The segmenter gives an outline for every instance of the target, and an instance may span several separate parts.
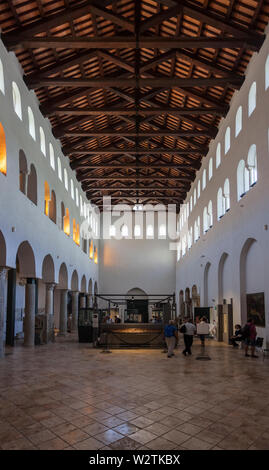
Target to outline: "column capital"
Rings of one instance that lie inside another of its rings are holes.
[[[55,289],[56,285],[56,283],[50,282],[51,283],[46,283],[46,289],[49,291],[53,291]]]

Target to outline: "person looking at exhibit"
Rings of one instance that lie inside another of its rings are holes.
[[[167,345],[168,353],[167,357],[170,358],[175,355],[174,353],[174,349],[176,345],[178,338],[177,328],[176,327],[173,320],[169,320],[169,324],[165,326],[165,330],[164,333],[166,345]]]
[[[195,326],[190,318],[187,318],[184,324],[181,326],[180,331],[184,336],[184,340],[185,348],[182,353],[184,356],[192,354],[191,349],[193,342],[193,338],[196,331],[196,327]]]
[[[251,357],[254,358],[258,358],[258,357],[255,353],[256,338],[257,334],[255,323],[253,318],[249,318],[247,322],[242,331],[242,333],[245,343],[245,355],[246,357],[250,357],[249,353],[248,355],[248,351],[249,345],[251,348]]]

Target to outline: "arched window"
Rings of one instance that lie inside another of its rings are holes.
[[[98,251],[96,246],[95,245],[94,256],[94,263],[97,264],[98,264]]]
[[[148,225],[146,230],[146,234],[147,238],[152,238],[154,235],[154,230],[152,225]]]
[[[257,161],[256,146],[254,143],[249,149],[247,161],[247,164],[249,172],[249,183],[250,187],[254,185],[257,181],[258,178],[257,173]]]
[[[190,200],[190,214],[192,212],[193,206],[193,198],[191,195]]]
[[[93,259],[93,252],[94,252],[93,248],[94,248],[93,244],[93,240],[91,240],[89,244],[89,255],[90,259]]]
[[[58,157],[57,161],[58,169],[58,177],[60,180],[61,182],[62,180],[62,167],[60,158]]]
[[[244,160],[240,160],[240,161],[237,168],[237,197],[238,201],[244,196],[247,190],[247,184],[246,186],[247,181],[247,177],[246,171],[248,171],[245,166],[245,162]]]
[[[68,170],[64,169],[64,182],[65,188],[68,192],[68,178],[67,171]]]
[[[236,114],[235,125],[235,137],[237,137],[242,129],[242,106],[239,106],[239,107]]]
[[[84,215],[83,214],[83,204],[82,197],[80,194],[80,216]]]
[[[109,230],[109,236],[111,237],[115,237],[116,233],[116,229],[114,225],[110,225]]]
[[[188,248],[189,250],[192,246],[193,240],[193,231],[192,227],[191,227],[188,233]]]
[[[27,160],[25,154],[22,150],[20,150],[19,155],[19,181],[20,191],[24,194],[26,195],[27,191],[27,175],[28,171]]]
[[[249,91],[248,100],[248,116],[250,116],[252,114],[256,107],[256,82],[254,81],[251,86]]]
[[[128,227],[125,223],[124,225],[122,225],[121,229],[121,233],[122,237],[128,237]]]
[[[135,225],[134,228],[134,237],[140,237],[141,235],[141,226],[139,225]]]
[[[5,175],[7,174],[7,164],[6,145],[6,141],[4,129],[1,123],[0,124],[0,173],[1,173]]]
[[[32,109],[28,106],[28,117],[29,133],[34,140],[36,140],[35,122],[33,113]]]
[[[210,181],[213,175],[213,161],[212,156],[209,161],[208,176],[208,180]]]
[[[197,192],[197,199],[199,199],[200,198],[201,188],[200,180],[198,181]]]
[[[21,97],[20,92],[18,87],[16,83],[14,82],[12,82],[12,92],[13,104],[14,110],[18,117],[22,120],[22,114]]]
[[[5,89],[4,76],[3,65],[1,59],[0,60],[0,90],[4,95],[5,93]]]
[[[194,207],[196,204],[197,194],[196,189],[195,187],[194,192]]]
[[[210,199],[208,206],[208,223],[210,229],[213,225],[213,207],[212,202]]]
[[[165,224],[161,224],[159,228],[159,237],[161,238],[166,237],[166,228]]]
[[[202,181],[202,189],[204,190],[206,187],[206,169],[203,170]]]
[[[229,211],[230,207],[230,187],[229,180],[227,177],[224,183],[223,198],[224,196],[224,212],[225,212]]]
[[[76,189],[76,204],[78,208],[79,206],[79,195],[77,187]]]
[[[71,197],[74,201],[74,184],[72,178],[70,182],[71,193]]]
[[[218,168],[220,166],[221,162],[221,145],[222,144],[218,143],[216,153],[216,168]]]
[[[63,225],[64,233],[69,236],[70,236],[70,219],[69,210],[70,209],[66,208],[64,217],[63,218]]]
[[[182,255],[183,257],[186,253],[186,249],[187,245],[186,235],[184,235],[184,237],[182,239]]]
[[[181,251],[181,246],[180,241],[177,245],[177,261],[181,260],[180,259]]]
[[[231,134],[230,127],[227,127],[225,134],[225,154],[227,154],[230,148],[231,138]]]
[[[203,232],[205,233],[207,232],[209,228],[208,223],[208,216],[207,207],[205,207],[203,213]]]
[[[32,163],[30,167],[30,172],[28,176],[27,189],[27,195],[28,199],[32,201],[36,206],[37,204],[37,176],[35,167]]]
[[[79,247],[80,243],[80,231],[79,224],[76,224],[76,220],[74,218],[73,221],[73,240]]]
[[[50,190],[49,185],[46,180],[44,184],[44,211],[45,215],[49,216],[49,212],[50,194]]]
[[[49,218],[56,224],[57,217],[56,212],[56,196],[54,191],[52,189],[51,194],[51,195],[49,203]]]
[[[46,155],[46,144],[44,131],[42,127],[39,128],[40,134],[40,147],[41,151],[45,157]]]
[[[54,171],[55,169],[55,161],[54,150],[52,145],[50,142],[49,147],[50,163],[50,164],[53,169]]]
[[[219,221],[222,217],[223,217],[224,213],[223,195],[222,188],[219,188],[217,195],[217,217]]]
[[[269,56],[268,54],[265,64],[265,90],[267,90],[269,86]]]

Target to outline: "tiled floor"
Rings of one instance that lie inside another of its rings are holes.
[[[58,339],[55,344],[28,349],[19,346],[8,350],[6,358],[0,362],[0,449],[85,449],[89,450],[106,449],[142,449],[159,450],[182,449],[269,449],[269,360],[245,358],[242,351],[211,341],[207,349],[212,360],[207,362],[194,359],[201,349],[198,344],[194,346],[193,356],[185,358],[179,348],[176,352],[176,357],[169,359],[159,350],[113,350],[112,354],[104,354],[85,345],[77,343],[73,337],[62,340]]]

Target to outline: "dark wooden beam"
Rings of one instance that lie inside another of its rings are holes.
[[[20,50],[24,48],[33,49],[46,48],[61,49],[133,49],[137,48],[158,49],[183,49],[187,48],[198,49],[219,49],[226,48],[233,49],[244,48],[255,51],[259,50],[264,40],[264,36],[254,37],[245,33],[242,37],[233,38],[229,37],[225,38],[219,37],[184,37],[176,38],[172,37],[168,38],[162,37],[144,37],[140,36],[138,43],[135,38],[131,36],[93,37],[80,37],[74,38],[73,36],[57,37],[30,37],[24,36],[18,44],[17,35],[4,37],[4,42],[8,50]]]
[[[120,176],[116,175],[110,176],[105,175],[103,176],[90,176],[86,174],[85,175],[81,174],[78,174],[77,177],[78,181],[82,182],[83,181],[99,181],[114,180],[118,181],[125,180],[141,180],[156,181],[173,180],[185,182],[193,181],[191,180],[193,179],[187,176],[177,176],[165,175],[159,176],[155,174],[151,176],[136,175],[128,175],[124,176],[120,175]]]
[[[55,108],[53,111],[53,114],[61,115],[82,116],[96,116],[101,115],[116,116],[120,116],[124,115],[129,116],[136,116],[137,114],[147,116],[156,116],[169,114],[177,116],[198,115],[209,115],[226,116],[227,108],[193,107],[181,107],[175,108],[171,107],[155,108],[145,108],[135,109],[133,108],[129,109],[125,107],[115,107],[111,106],[111,107],[98,108],[94,107],[85,107],[81,108],[75,107]]]
[[[163,169],[171,168],[172,169],[182,170],[182,171],[186,170],[190,170],[190,167],[188,165],[172,163],[167,162],[167,164],[150,164],[152,163],[143,164],[129,163],[131,164],[126,163],[118,164],[109,164],[111,163],[106,164],[105,162],[102,164],[92,164],[88,162],[84,163],[75,168],[80,170],[87,169],[128,169],[151,169],[153,168],[162,170]],[[193,171],[193,175],[194,177],[194,173]]]
[[[229,85],[233,88],[239,89],[244,81],[244,77],[234,76],[236,77],[227,79],[226,77],[216,78],[213,77],[209,78],[180,78],[172,77],[140,78],[137,80],[134,78],[125,79],[119,78],[105,78],[101,77],[93,78],[43,78],[36,82],[31,82],[30,87],[35,89],[43,86],[48,87],[82,87],[100,89],[118,87],[150,87],[157,88],[161,87],[168,88],[177,87],[181,88],[198,87],[208,87]]]
[[[109,128],[110,129],[98,130],[93,129],[91,130],[87,130],[69,131],[69,127],[76,125],[71,123],[64,126],[53,127],[53,133],[56,138],[58,138],[64,135],[69,136],[78,137],[99,136],[118,136],[116,135],[125,136],[136,136],[137,134],[136,130],[131,131],[122,129],[117,130]],[[155,130],[143,131],[139,131],[139,138],[148,137],[168,136],[183,137],[190,137],[207,136],[214,137],[215,135],[209,130],[185,130],[187,131],[164,129],[166,130],[153,131]],[[77,120],[78,125],[82,120]]]
[[[150,192],[157,191],[174,191],[178,192],[183,193],[182,188],[177,187],[179,186],[173,187],[168,187],[170,186],[162,187],[160,188],[155,186],[153,187],[128,187],[124,186],[120,187],[105,187],[101,186],[103,187],[88,187],[88,192],[93,191],[121,191],[152,191]]]
[[[125,154],[134,155],[157,155],[162,154],[173,155],[177,156],[178,155],[182,156],[191,154],[206,155],[209,149],[205,146],[204,150],[190,149],[184,149],[174,148],[174,149],[163,147],[156,147],[151,149],[133,148],[125,148],[127,147],[121,149],[116,147],[107,147],[91,149],[85,148],[81,148],[77,149],[70,145],[66,145],[62,147],[63,154],[80,155],[85,155],[83,154],[92,155],[103,155],[107,154],[118,155],[127,155]]]

